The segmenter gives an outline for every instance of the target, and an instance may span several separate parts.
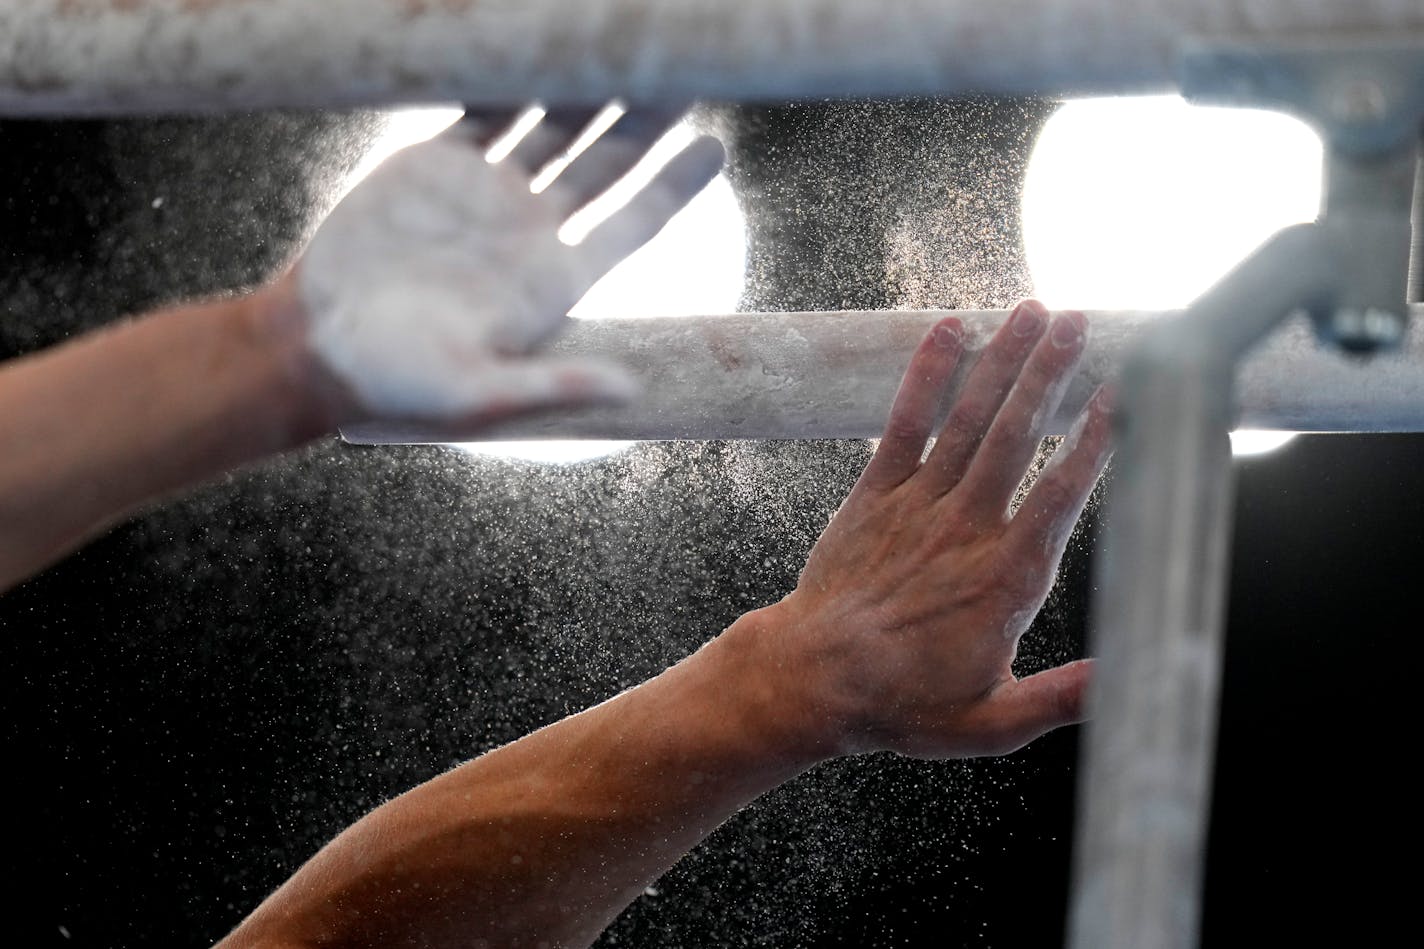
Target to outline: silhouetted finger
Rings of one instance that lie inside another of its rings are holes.
[[[657,142],[681,121],[683,113],[679,111],[644,111],[627,112],[562,170],[545,191],[547,198],[557,202],[563,213],[570,214],[597,198],[634,168]]]
[[[653,238],[667,223],[718,175],[725,157],[721,143],[709,136],[697,140],[667,163],[642,190],[590,232],[579,247],[585,262],[596,274],[605,272]]]
[[[579,107],[575,108],[558,108],[547,111],[544,116],[513,148],[508,157],[531,175],[536,174],[548,164],[566,153],[602,108]]]
[[[531,107],[525,106],[520,108],[512,109],[505,107],[467,107],[458,125],[462,135],[473,144],[483,150],[512,130],[521,117],[529,112]]]
[[[1056,564],[1089,497],[1111,454],[1112,442],[1111,422],[1113,398],[1112,390],[1105,387],[1096,392],[1053,457],[1040,473],[1009,526],[1006,536],[1009,556],[1019,562],[1051,566]]]
[[[918,475],[933,493],[947,494],[962,478],[987,431],[1013,386],[1024,363],[1043,334],[1048,322],[1048,311],[1038,301],[1028,300],[1019,305],[985,348],[962,389],[930,454]]]
[[[959,319],[950,317],[941,320],[926,336],[917,349],[904,375],[889,415],[880,444],[861,477],[858,486],[887,489],[902,483],[917,471],[936,420],[945,389],[963,351],[963,326]]]
[[[965,508],[997,518],[1005,513],[1038,447],[1048,423],[1056,412],[1085,350],[1088,326],[1082,313],[1064,313],[1052,320],[1048,331],[1032,351],[1009,395],[1000,409],[955,491],[959,494]]]

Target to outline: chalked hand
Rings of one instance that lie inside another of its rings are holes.
[[[376,419],[417,419],[468,432],[501,418],[544,408],[628,400],[636,389],[622,371],[604,364],[544,357],[537,349],[564,326],[569,309],[611,268],[649,240],[717,174],[724,158],[721,146],[714,138],[698,138],[662,167],[641,190],[576,244],[565,244],[558,235],[568,219],[624,177],[680,118],[675,113],[629,111],[566,164],[563,160],[589,127],[595,110],[553,110],[544,115],[499,161],[490,161],[489,145],[501,137],[509,115],[472,112],[443,135],[394,154],[343,199],[317,232],[287,282],[289,303],[305,320],[311,366],[326,377],[336,423]],[[530,187],[552,163],[565,167],[537,194]]]
[[[773,608],[778,666],[795,674],[808,729],[830,754],[885,749],[922,757],[958,757],[1007,753],[1058,726],[1081,720],[1090,662],[1073,663],[1020,679],[1011,670],[1018,641],[1047,597],[1068,539],[1110,453],[1110,398],[1099,390],[1015,512],[1011,504],[1085,348],[1088,325],[1080,313],[1051,316],[1039,303],[1023,302],[985,349],[926,456],[943,394],[964,349],[962,324],[951,317],[940,322],[913,355],[878,449],[858,483],[815,546],[795,591]]]

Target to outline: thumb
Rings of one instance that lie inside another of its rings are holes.
[[[1080,660],[1026,677],[1002,688],[991,698],[995,715],[999,719],[998,740],[1002,747],[998,754],[1018,749],[1051,730],[1083,721],[1086,716],[1086,697],[1095,663],[1091,660]]]
[[[473,369],[463,382],[457,397],[463,410],[452,415],[453,427],[473,430],[524,415],[561,408],[586,408],[626,404],[640,393],[639,385],[625,369],[610,363],[592,360],[539,358],[496,363]]]
[[[641,388],[628,372],[613,364],[591,360],[557,359],[531,359],[472,366],[454,386],[446,385],[439,391],[443,404],[438,412],[382,413],[371,412],[368,419],[341,425],[341,435],[348,441],[360,444],[403,442],[429,443],[499,437],[498,423],[546,411],[622,405],[637,397]]]

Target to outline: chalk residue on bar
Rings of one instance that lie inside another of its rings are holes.
[[[552,348],[561,355],[600,358],[621,363],[641,384],[644,395],[634,404],[621,409],[553,413],[506,423],[481,435],[501,439],[630,439],[857,438],[878,436],[900,377],[917,341],[946,311],[863,312],[760,314],[574,322]],[[1415,307],[1409,338],[1400,352],[1362,362],[1319,347],[1306,323],[1294,321],[1275,333],[1244,363],[1237,385],[1241,427],[1306,431],[1424,431],[1424,307]],[[1128,347],[1145,324],[1165,314],[1141,312],[1089,312],[1093,334],[1083,364],[1049,430],[1063,434],[1098,385],[1114,377]],[[954,387],[961,385],[974,356],[1007,314],[1002,311],[962,311],[971,352],[956,374]],[[409,426],[368,426],[344,431],[348,440],[359,442],[445,441],[436,433]]]

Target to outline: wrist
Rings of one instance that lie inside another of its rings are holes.
[[[840,691],[828,685],[828,658],[815,648],[820,639],[799,612],[791,598],[744,615],[718,639],[736,655],[731,680],[737,683],[752,726],[767,737],[768,742],[808,766],[858,750],[846,741],[853,729],[852,717]]]
[[[358,419],[354,398],[322,362],[310,345],[310,314],[301,298],[295,268],[246,297],[243,316],[248,336],[263,348],[276,367],[279,393],[290,413],[289,421],[296,440],[303,441],[334,432],[343,424]]]

